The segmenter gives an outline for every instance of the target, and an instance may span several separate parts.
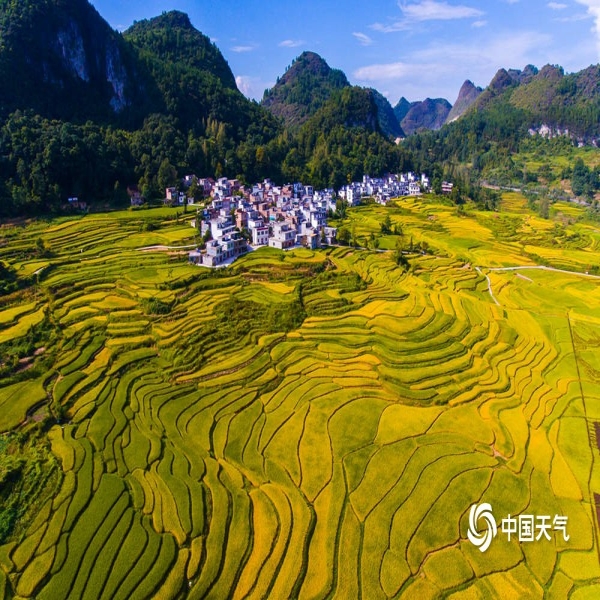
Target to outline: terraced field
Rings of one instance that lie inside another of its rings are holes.
[[[427,201],[404,200],[388,210],[407,236],[430,244],[436,255],[410,255],[411,269],[406,273],[393,262],[393,253],[339,248],[316,252],[257,250],[219,272],[190,266],[178,252],[140,252],[138,247],[187,244],[195,231],[183,223],[165,222],[165,211],[96,216],[4,230],[0,257],[27,275],[41,269],[35,286],[0,305],[0,350],[5,354],[30,338],[36,352],[0,384],[0,455],[9,448],[16,430],[46,441],[62,475],[54,488],[44,484],[0,550],[0,597],[39,598],[509,598],[597,598],[600,594],[600,568],[595,493],[600,493],[600,469],[595,424],[600,421],[600,280],[545,271],[491,271],[493,267],[534,266],[532,247],[543,250],[523,228],[547,228],[512,198],[501,216],[457,215],[453,208]],[[567,515],[569,542],[558,535],[529,544],[499,535],[483,554],[466,538],[471,505],[489,501],[498,520],[509,514]],[[597,232],[585,222],[586,244],[554,248],[559,262],[574,271],[600,264]],[[370,207],[350,213],[364,236],[377,231],[386,209]],[[45,258],[35,254],[38,236],[51,248]],[[380,248],[394,248],[394,236],[383,236]],[[154,232],[143,225],[150,220],[159,226]],[[487,274],[497,303],[489,296]]]

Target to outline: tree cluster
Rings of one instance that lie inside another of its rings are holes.
[[[562,174],[566,176],[570,175],[572,192],[577,196],[592,199],[597,191],[600,190],[600,164],[592,169],[584,164],[582,158],[577,158],[570,172],[567,171]]]

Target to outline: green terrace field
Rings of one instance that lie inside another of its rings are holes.
[[[573,189],[573,169],[579,161],[590,171],[597,169],[600,164],[600,155],[597,149],[592,146],[576,147],[567,136],[550,139],[545,139],[540,136],[531,136],[521,142],[519,151],[511,155],[510,160],[504,166],[491,168],[486,171],[486,176],[502,185],[521,187],[525,185],[535,188],[541,185],[546,187],[552,192],[564,192],[568,195],[573,195],[577,185]],[[600,198],[596,186],[596,199]]]
[[[595,427],[600,421],[600,277],[600,230],[569,205],[554,207],[550,221],[533,215],[521,195],[506,195],[500,213],[461,211],[439,199],[400,199],[388,208],[373,205],[351,210],[344,226],[354,228],[360,246],[373,234],[379,241],[379,250],[348,247],[282,252],[264,248],[250,253],[226,269],[212,270],[188,265],[184,250],[144,251],[148,246],[184,246],[194,242],[194,229],[167,210],[113,213],[0,229],[0,258],[33,284],[0,300],[0,598],[368,598],[596,598],[600,596],[599,531],[594,494],[600,494],[600,460]],[[568,516],[568,541],[555,531],[551,539],[522,544],[499,533],[485,554],[467,539],[470,506],[489,501],[496,519],[521,514]],[[380,235],[380,225],[388,214],[403,235]],[[397,244],[405,248],[408,269],[397,265]]]

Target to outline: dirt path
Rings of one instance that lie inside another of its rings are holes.
[[[148,252],[156,252],[169,251],[186,250],[195,249],[199,246],[196,244],[191,245],[183,246],[172,246],[158,245],[138,248],[137,251]]]
[[[559,269],[551,267],[543,266],[516,266],[514,267],[488,268],[489,271],[498,272],[507,271],[530,270],[542,270],[572,275],[576,275],[593,279],[597,279],[600,280],[600,276],[576,271],[571,271]]]
[[[597,280],[600,280],[600,276],[587,273],[583,273],[576,271],[570,271],[544,266],[516,266],[514,267],[487,268],[488,271],[493,272],[511,272],[523,270],[542,270],[576,276],[584,277]],[[487,281],[489,294],[497,305],[501,305],[494,295],[493,293],[491,281],[488,275],[484,274],[480,267],[475,267],[476,271],[481,275],[485,277]],[[518,273],[517,276],[530,282],[534,282],[530,278]]]
[[[496,305],[500,306],[499,302],[493,294],[491,281],[488,275],[486,275],[481,271],[480,267],[475,267],[476,271],[481,275],[484,276],[487,281],[488,285],[488,291],[492,299],[495,303]]]

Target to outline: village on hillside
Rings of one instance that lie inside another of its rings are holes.
[[[300,246],[312,249],[336,243],[337,229],[327,225],[327,218],[336,211],[338,199],[345,201],[348,206],[357,206],[367,197],[385,206],[391,199],[403,196],[416,196],[430,191],[430,182],[426,174],[418,175],[411,172],[377,178],[364,175],[362,182],[355,182],[345,186],[336,193],[333,189],[316,190],[311,186],[298,183],[279,186],[268,180],[244,188],[237,179],[220,178],[216,180],[209,178],[198,179],[194,176],[184,177],[182,188],[189,190],[193,185],[201,190],[203,197],[209,201],[203,209],[198,208],[197,217],[192,222],[192,226],[198,229],[205,243],[205,249],[197,249],[189,253],[189,261],[195,264],[212,267],[228,264],[251,249],[263,246],[284,250]],[[172,187],[166,189],[165,204],[173,206],[194,205],[186,192]],[[453,185],[444,182],[443,193],[450,193]]]

